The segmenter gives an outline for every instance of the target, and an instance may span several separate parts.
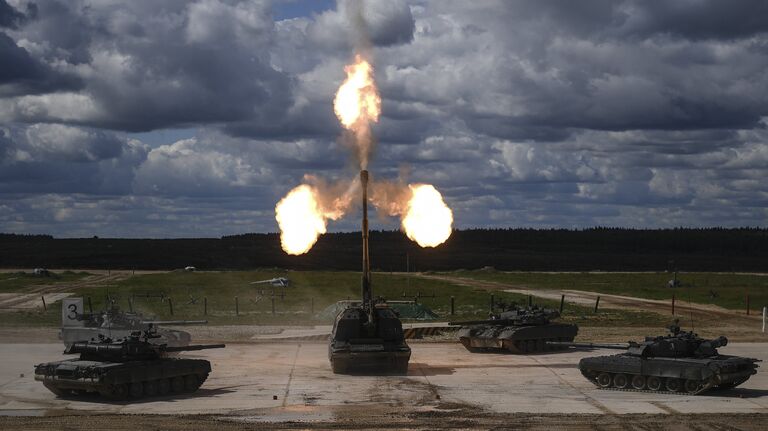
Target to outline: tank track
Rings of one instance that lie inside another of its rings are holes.
[[[60,388],[51,382],[44,382],[44,386],[50,391],[59,397],[77,397],[89,395],[95,392],[105,399],[116,401],[135,400],[196,392],[207,378],[209,373],[201,374],[192,373],[186,375],[147,381],[137,382],[115,385],[101,385],[88,389],[68,389]]]
[[[666,388],[666,378],[659,378],[661,381],[661,389],[657,390],[648,389],[647,386],[642,389],[638,389],[632,386],[632,378],[639,375],[632,375],[626,374],[629,382],[627,387],[622,388],[615,386],[614,379],[615,373],[599,373],[594,377],[589,377],[585,375],[585,377],[597,387],[602,390],[618,391],[623,392],[654,393],[660,394],[683,395],[698,395],[707,391],[713,388],[717,388],[713,378],[706,382],[701,382],[697,390],[693,391],[686,391],[682,385],[679,390],[670,390]],[[603,386],[597,381],[601,374],[609,374],[611,378],[610,386]]]
[[[507,351],[516,354],[523,354],[547,352],[564,350],[568,347],[562,346],[547,345],[548,342],[572,342],[574,337],[546,338],[542,338],[518,340],[502,340],[503,347],[499,348],[487,347],[475,347],[471,346],[471,337],[463,337],[459,340],[465,348],[471,352],[496,351]]]

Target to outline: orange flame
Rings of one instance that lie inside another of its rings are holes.
[[[450,236],[452,231],[453,215],[451,210],[445,203],[440,193],[434,186],[427,184],[406,184],[402,182],[391,182],[383,181],[374,183],[371,201],[378,210],[384,212],[388,215],[401,217],[402,228],[410,239],[416,242],[422,247],[435,247],[446,241]]]
[[[451,210],[445,203],[440,193],[434,186],[426,184],[408,185],[412,192],[412,196],[408,202],[406,213],[402,220],[402,225],[408,237],[423,247],[435,247],[446,241],[450,236],[452,231],[453,215]]]
[[[298,255],[308,252],[315,243],[319,235],[326,232],[326,219],[320,210],[315,189],[308,185],[302,184],[289,192],[276,206],[275,210],[276,218],[281,231],[281,247],[287,254]]]
[[[374,80],[372,65],[357,53],[354,63],[346,66],[345,70],[347,77],[337,91],[334,101],[334,111],[343,126],[354,133],[354,144],[361,168],[366,169],[373,142],[370,130],[370,122],[377,122],[381,111],[381,99]]]
[[[347,184],[341,183],[331,186],[312,176],[307,176],[306,179],[318,183],[315,185],[303,184],[292,189],[275,207],[275,216],[281,231],[281,247],[287,254],[298,255],[308,252],[316,242],[319,235],[326,232],[327,220],[336,220],[342,217],[351,203],[351,198],[357,185],[356,183]]]

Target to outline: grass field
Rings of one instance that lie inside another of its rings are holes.
[[[680,273],[677,278],[683,285],[677,288],[668,288],[667,283],[674,276],[668,273],[546,273],[479,271],[460,271],[445,273],[454,276],[489,281],[501,282],[533,289],[570,289],[662,300],[671,299],[673,293],[680,300],[717,305],[725,308],[745,310],[746,304],[746,296],[749,295],[751,309],[758,310],[768,305],[768,276],[740,274],[706,273]]]
[[[77,281],[87,276],[88,272],[82,272],[65,271],[61,272],[51,272],[49,276],[39,276],[29,272],[16,272],[0,273],[0,293],[7,292],[16,292],[29,287],[66,283]]]
[[[124,309],[134,308],[147,316],[165,320],[174,319],[206,319],[212,324],[330,324],[328,320],[318,318],[316,314],[339,300],[359,298],[360,274],[353,272],[318,272],[263,270],[236,272],[176,272],[136,275],[107,287],[84,287],[77,290],[78,295],[90,299],[95,311],[103,309],[109,298]],[[373,273],[374,294],[392,300],[412,300],[415,295],[420,294],[419,302],[425,304],[443,319],[452,320],[487,319],[490,302],[490,292],[438,281],[385,273]],[[596,314],[589,308],[568,304],[562,320],[593,326],[654,326],[665,322],[655,313],[622,311],[605,309]],[[0,312],[0,322],[7,326],[44,325],[57,326],[60,318],[59,303],[49,306],[47,311]],[[252,285],[248,283],[275,277],[287,277],[292,281],[289,288],[275,288],[275,314],[272,314],[272,287],[268,285]],[[527,302],[527,296],[495,293],[495,300]],[[554,302],[536,300],[538,304],[556,308],[560,305]],[[455,315],[450,316],[450,302],[453,295],[455,302]],[[236,296],[239,309],[236,313]],[[207,315],[204,309],[207,299]]]

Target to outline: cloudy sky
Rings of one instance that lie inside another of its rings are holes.
[[[510,1],[368,1],[363,14],[370,34],[383,113],[374,130],[378,143],[370,171],[381,179],[407,172],[410,181],[434,183],[454,210],[457,227],[578,227],[767,226],[768,220],[768,1],[590,1]],[[338,140],[341,131],[331,103],[352,54],[354,36],[344,5],[332,1],[140,0],[0,0],[0,232],[49,233],[57,236],[182,237],[277,231],[273,205],[308,172],[330,179],[352,177],[355,165]],[[355,218],[330,224],[331,231],[357,228]],[[397,229],[397,220],[378,220],[372,228]]]

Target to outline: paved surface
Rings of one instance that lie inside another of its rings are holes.
[[[633,413],[768,413],[768,374],[764,369],[739,388],[711,395],[696,396],[606,391],[596,389],[582,377],[576,366],[580,358],[609,351],[576,351],[528,356],[497,354],[472,354],[456,343],[412,343],[413,353],[408,376],[344,376],[331,374],[324,343],[282,344],[233,344],[224,349],[197,352],[185,356],[212,360],[214,372],[198,393],[175,399],[157,399],[130,404],[57,399],[33,378],[33,364],[63,358],[61,344],[0,344],[0,415],[38,415],[66,411],[74,412],[178,414],[247,414],[255,421],[330,420],[338,409],[365,406],[395,406],[403,412],[424,412],[452,405],[476,408],[492,413],[628,414]],[[735,343],[725,348],[723,353],[750,356],[768,361],[768,343]]]

